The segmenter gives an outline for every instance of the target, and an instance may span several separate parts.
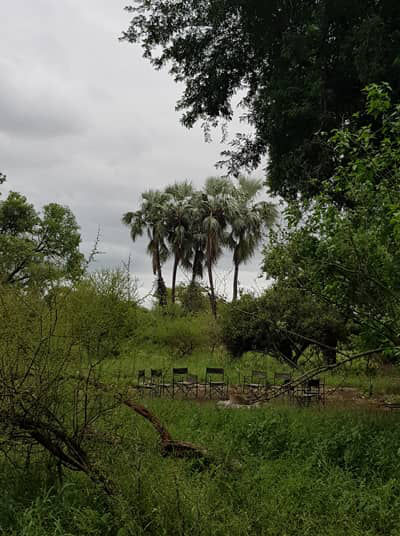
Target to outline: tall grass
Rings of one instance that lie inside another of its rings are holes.
[[[210,466],[198,461],[173,460],[160,457],[157,439],[148,424],[124,410],[114,417],[121,440],[112,449],[100,444],[101,463],[112,475],[120,490],[118,497],[108,502],[97,488],[78,475],[68,473],[62,485],[55,484],[49,489],[42,476],[46,466],[39,464],[30,475],[31,489],[26,489],[27,475],[15,471],[3,459],[1,467],[1,484],[3,491],[0,510],[1,534],[24,535],[132,535],[143,534],[244,535],[248,534],[289,535],[307,534],[346,535],[396,535],[400,521],[400,428],[398,415],[275,408],[244,410],[221,410],[210,404],[201,405],[164,400],[153,400],[148,403],[176,437],[196,442],[207,447],[212,457]]]
[[[32,450],[28,439],[19,442],[18,434],[0,438],[0,534],[5,536],[78,535],[118,536],[139,535],[221,535],[238,536],[250,534],[285,535],[399,535],[400,517],[400,431],[398,415],[313,409],[302,410],[274,405],[264,408],[233,410],[222,409],[210,401],[202,403],[148,398],[146,403],[168,428],[174,438],[193,442],[207,448],[210,461],[163,458],[160,453],[159,440],[150,424],[117,402],[106,392],[101,400],[98,391],[92,391],[92,400],[98,410],[81,437],[90,459],[115,485],[115,494],[109,497],[83,474],[66,471],[61,475],[38,444]],[[179,317],[165,320],[153,338],[153,327],[165,318],[160,313],[152,318],[150,313],[132,311],[138,330],[128,322],[120,340],[120,307],[111,310],[95,293],[90,293],[89,308],[84,310],[77,294],[63,317],[65,323],[75,319],[79,342],[79,364],[83,370],[93,355],[93,340],[101,348],[98,374],[102,381],[118,388],[135,383],[138,369],[162,368],[167,375],[173,366],[186,366],[202,379],[206,366],[223,366],[231,384],[237,384],[253,369],[265,370],[271,381],[275,372],[289,369],[270,357],[252,352],[233,360],[216,342],[216,334],[206,317],[195,319],[192,327]],[[361,389],[397,392],[399,381],[389,375],[371,376],[348,370],[325,378],[330,385],[355,386]],[[69,392],[66,388],[60,398],[60,408],[67,413]],[[176,352],[175,346],[182,334],[192,340],[188,346],[182,344]],[[58,345],[48,361],[52,363],[59,358]],[[62,375],[76,371],[73,359],[68,370],[62,370]],[[202,325],[207,331],[207,337],[195,335]],[[109,327],[110,340],[103,336],[104,325]],[[77,399],[83,398],[79,385],[74,392]],[[25,393],[21,391],[19,401],[26,403]],[[78,434],[80,429],[71,427],[70,434]],[[29,330],[19,330],[29,337]]]

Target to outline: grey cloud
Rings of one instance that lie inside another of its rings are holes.
[[[56,136],[81,133],[86,125],[79,111],[73,103],[74,93],[71,88],[60,80],[53,78],[41,69],[31,69],[24,62],[12,63],[2,60],[0,64],[0,131],[13,136],[38,137],[50,138]]]
[[[128,25],[130,16],[122,10],[127,0],[65,0],[58,2],[51,0],[13,0],[2,5],[3,24],[0,40],[0,170],[8,174],[8,182],[2,188],[22,191],[38,208],[52,200],[70,206],[80,224],[83,238],[82,248],[87,255],[92,248],[99,225],[101,232],[100,249],[106,252],[98,257],[93,267],[118,266],[132,254],[132,271],[141,280],[143,294],[149,291],[154,280],[144,238],[133,244],[128,231],[120,222],[122,214],[137,207],[141,192],[150,188],[162,188],[176,180],[191,179],[196,186],[201,186],[207,176],[217,173],[214,167],[222,147],[218,142],[221,133],[216,132],[214,143],[206,144],[200,127],[187,131],[182,127],[174,107],[182,88],[173,82],[166,72],[156,72],[142,57],[139,48],[118,41],[118,37]],[[217,285],[229,292],[231,279],[231,264],[229,255],[222,258],[218,268]],[[241,271],[240,281],[251,287],[259,272],[259,262],[256,258]],[[171,278],[171,261],[165,265],[165,278],[169,282]],[[241,128],[238,122],[231,131]],[[185,281],[185,275],[180,273],[181,280]]]

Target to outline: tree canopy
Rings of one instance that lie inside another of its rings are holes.
[[[296,367],[300,358],[308,347],[313,346],[318,350],[322,350],[326,363],[336,362],[336,348],[339,342],[346,340],[348,333],[346,322],[340,314],[332,307],[314,298],[306,292],[298,288],[292,288],[278,283],[268,289],[260,296],[243,295],[238,301],[231,304],[225,309],[222,319],[222,334],[225,345],[234,356],[239,356],[248,351],[257,351],[270,354],[286,362],[292,367]],[[315,345],[316,340],[320,345]]]
[[[150,190],[141,194],[141,204],[138,211],[125,213],[122,218],[122,223],[130,227],[130,234],[133,241],[142,235],[145,230],[149,240],[147,250],[151,258],[153,274],[157,276],[157,288],[156,293],[162,306],[167,303],[167,293],[165,284],[162,273],[162,265],[167,260],[169,253],[166,243],[167,232],[165,223],[166,213],[165,215],[166,204],[169,198],[167,194],[158,190]]]
[[[272,203],[255,199],[262,186],[260,180],[239,176],[237,182],[225,177],[209,177],[202,189],[197,190],[187,181],[170,185],[163,191],[151,191],[142,193],[139,211],[125,213],[121,221],[130,228],[131,237],[134,241],[146,230],[149,238],[148,251],[152,258],[153,272],[157,277],[157,295],[160,305],[167,305],[168,298],[162,274],[162,266],[169,256],[173,256],[171,300],[175,304],[176,294],[176,283],[178,266],[191,273],[186,302],[187,306],[192,299],[197,302],[200,289],[197,284],[197,279],[202,279],[206,270],[208,278],[208,290],[212,312],[216,317],[217,301],[213,271],[224,249],[228,247],[232,252],[234,268],[233,289],[233,299],[237,299],[239,283],[239,268],[252,258],[263,237],[273,224],[277,215],[276,208]]]
[[[321,302],[329,304],[345,318],[350,318],[358,328],[359,346],[399,346],[400,308],[400,257],[399,253],[400,221],[399,167],[400,157],[400,104],[392,104],[389,86],[372,84],[368,89],[365,111],[370,121],[368,125],[360,125],[358,113],[345,127],[334,132],[330,141],[337,165],[333,176],[323,182],[321,192],[311,203],[291,206],[288,211],[289,228],[283,229],[272,241],[273,247],[266,251],[264,268],[267,275],[287,286],[301,289]],[[337,194],[346,196],[348,203],[345,207],[336,202]]]
[[[84,258],[79,249],[81,238],[76,220],[70,209],[55,203],[51,203],[43,207],[42,213],[38,213],[32,204],[28,202],[25,196],[15,192],[10,192],[6,199],[0,202],[0,277],[2,283],[23,285],[34,284],[45,285],[55,279],[71,280],[82,274],[84,263]]]
[[[238,171],[242,166],[255,167],[268,150],[268,183],[273,192],[291,199],[299,192],[308,197],[319,191],[320,181],[332,172],[331,152],[318,135],[319,131],[329,131],[342,125],[343,121],[361,108],[362,98],[361,89],[371,82],[388,81],[398,98],[400,87],[400,3],[396,0],[302,0],[295,2],[278,0],[188,0],[182,3],[171,0],[134,0],[128,10],[134,16],[122,39],[142,45],[145,56],[157,69],[168,65],[173,78],[184,83],[184,92],[176,107],[183,112],[182,121],[189,128],[198,120],[208,127],[219,121],[229,121],[233,114],[233,100],[240,91],[245,118],[255,128],[252,136],[239,135],[226,155],[231,171]]]

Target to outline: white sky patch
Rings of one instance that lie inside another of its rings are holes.
[[[179,124],[179,114],[173,110],[182,88],[175,84],[166,71],[156,72],[143,57],[139,47],[119,42],[118,38],[129,25],[130,15],[123,10],[127,0],[34,0],[14,0],[1,5],[2,30],[0,34],[0,170],[9,176],[2,192],[12,189],[24,193],[37,209],[52,201],[70,206],[81,226],[84,253],[90,253],[99,226],[101,230],[100,249],[106,253],[98,258],[94,266],[117,266],[132,256],[132,270],[142,283],[142,293],[148,292],[152,285],[151,262],[145,251],[145,238],[132,245],[128,230],[120,222],[123,213],[137,208],[141,191],[151,188],[163,188],[173,182],[188,179],[200,188],[207,176],[219,174],[214,166],[224,146],[219,143],[220,133],[216,133],[214,142],[206,144],[200,126],[188,131]],[[228,252],[221,261],[216,279],[218,289],[229,296],[231,292],[230,256]],[[260,259],[259,255],[243,268],[239,278],[243,286],[253,288],[255,282],[264,285],[263,281],[258,279]],[[170,284],[171,262],[164,269],[166,282]],[[230,127],[231,133],[244,129],[236,120]],[[180,280],[185,281],[185,275],[181,273]]]

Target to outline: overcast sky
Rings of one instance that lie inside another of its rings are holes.
[[[53,201],[70,206],[81,227],[83,240],[82,249],[86,253],[91,249],[99,226],[101,233],[100,249],[106,253],[97,259],[97,266],[117,266],[132,255],[132,270],[141,282],[143,293],[151,288],[153,279],[143,240],[132,244],[128,231],[120,222],[122,213],[137,208],[140,193],[149,188],[162,188],[175,181],[188,179],[200,187],[206,177],[218,173],[214,167],[222,148],[217,135],[213,143],[205,143],[200,126],[190,130],[183,128],[174,107],[182,88],[175,84],[166,71],[157,72],[142,58],[140,47],[118,41],[119,34],[129,26],[130,15],[122,9],[130,0],[2,0],[0,11],[2,25],[0,36],[0,170],[8,175],[3,193],[10,189],[24,193],[37,208]],[[241,270],[240,281],[246,287],[263,287],[263,280],[258,279],[260,255]],[[219,266],[217,280],[220,293],[229,292],[231,283],[230,262],[226,255]],[[171,266],[165,267],[165,278],[169,285]],[[233,125],[232,132],[238,129],[238,125]]]

